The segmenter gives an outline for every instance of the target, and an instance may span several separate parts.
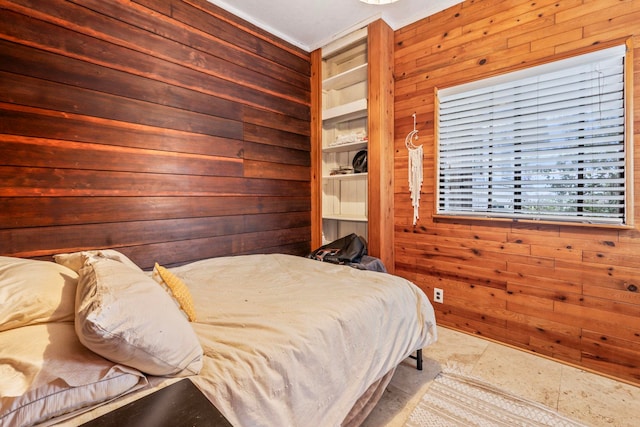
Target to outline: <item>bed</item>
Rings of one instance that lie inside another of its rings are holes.
[[[0,257],[0,425],[9,426],[48,424],[78,425],[187,376],[234,426],[355,426],[362,422],[388,383],[397,365],[436,339],[434,310],[422,291],[405,279],[384,273],[360,270],[285,254],[243,255],[207,259],[168,269],[157,263],[153,271],[143,271],[124,255],[111,249],[56,255],[56,262],[5,257]]]

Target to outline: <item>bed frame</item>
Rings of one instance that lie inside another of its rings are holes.
[[[416,366],[417,370],[423,370],[423,362],[422,349],[417,349],[415,357],[414,355],[410,355],[409,357],[415,360],[416,360]]]

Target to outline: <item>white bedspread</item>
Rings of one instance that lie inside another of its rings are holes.
[[[210,259],[170,269],[189,286],[195,301],[197,320],[193,325],[204,349],[205,361],[201,375],[191,378],[234,426],[338,426],[363,392],[374,382],[416,350],[436,341],[434,310],[422,291],[407,280],[383,273],[364,271],[288,255],[248,255]]]

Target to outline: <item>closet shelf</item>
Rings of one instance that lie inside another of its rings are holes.
[[[337,152],[353,151],[365,149],[368,147],[368,140],[359,141],[348,143],[334,145],[323,148],[322,151],[326,153]]]
[[[331,43],[327,45],[322,48],[322,52],[324,57],[329,57],[335,55],[339,52],[346,49],[350,46],[360,43],[366,43],[368,34],[366,26],[362,28],[353,32],[346,36]]]
[[[323,219],[343,221],[362,222],[367,222],[367,217],[365,216],[356,215],[334,214],[323,214]]]
[[[356,67],[331,77],[323,80],[323,90],[326,91],[343,89],[354,84],[367,81],[367,62]]]
[[[347,180],[366,179],[368,175],[366,172],[364,173],[360,173],[340,174],[323,176],[323,179],[330,180]]]
[[[329,122],[327,121],[336,122],[347,121],[362,117],[367,117],[367,99],[363,98],[352,102],[323,110],[323,122]]]

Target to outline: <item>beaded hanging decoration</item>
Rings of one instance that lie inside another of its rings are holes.
[[[405,140],[405,144],[408,150],[408,174],[409,188],[412,201],[412,205],[414,209],[413,220],[413,225],[415,226],[419,217],[419,205],[420,193],[423,180],[423,170],[422,166],[423,162],[423,149],[422,145],[417,146],[412,142],[418,140],[418,132],[416,128],[416,115],[414,112],[413,116],[414,124],[413,129],[407,136]]]

